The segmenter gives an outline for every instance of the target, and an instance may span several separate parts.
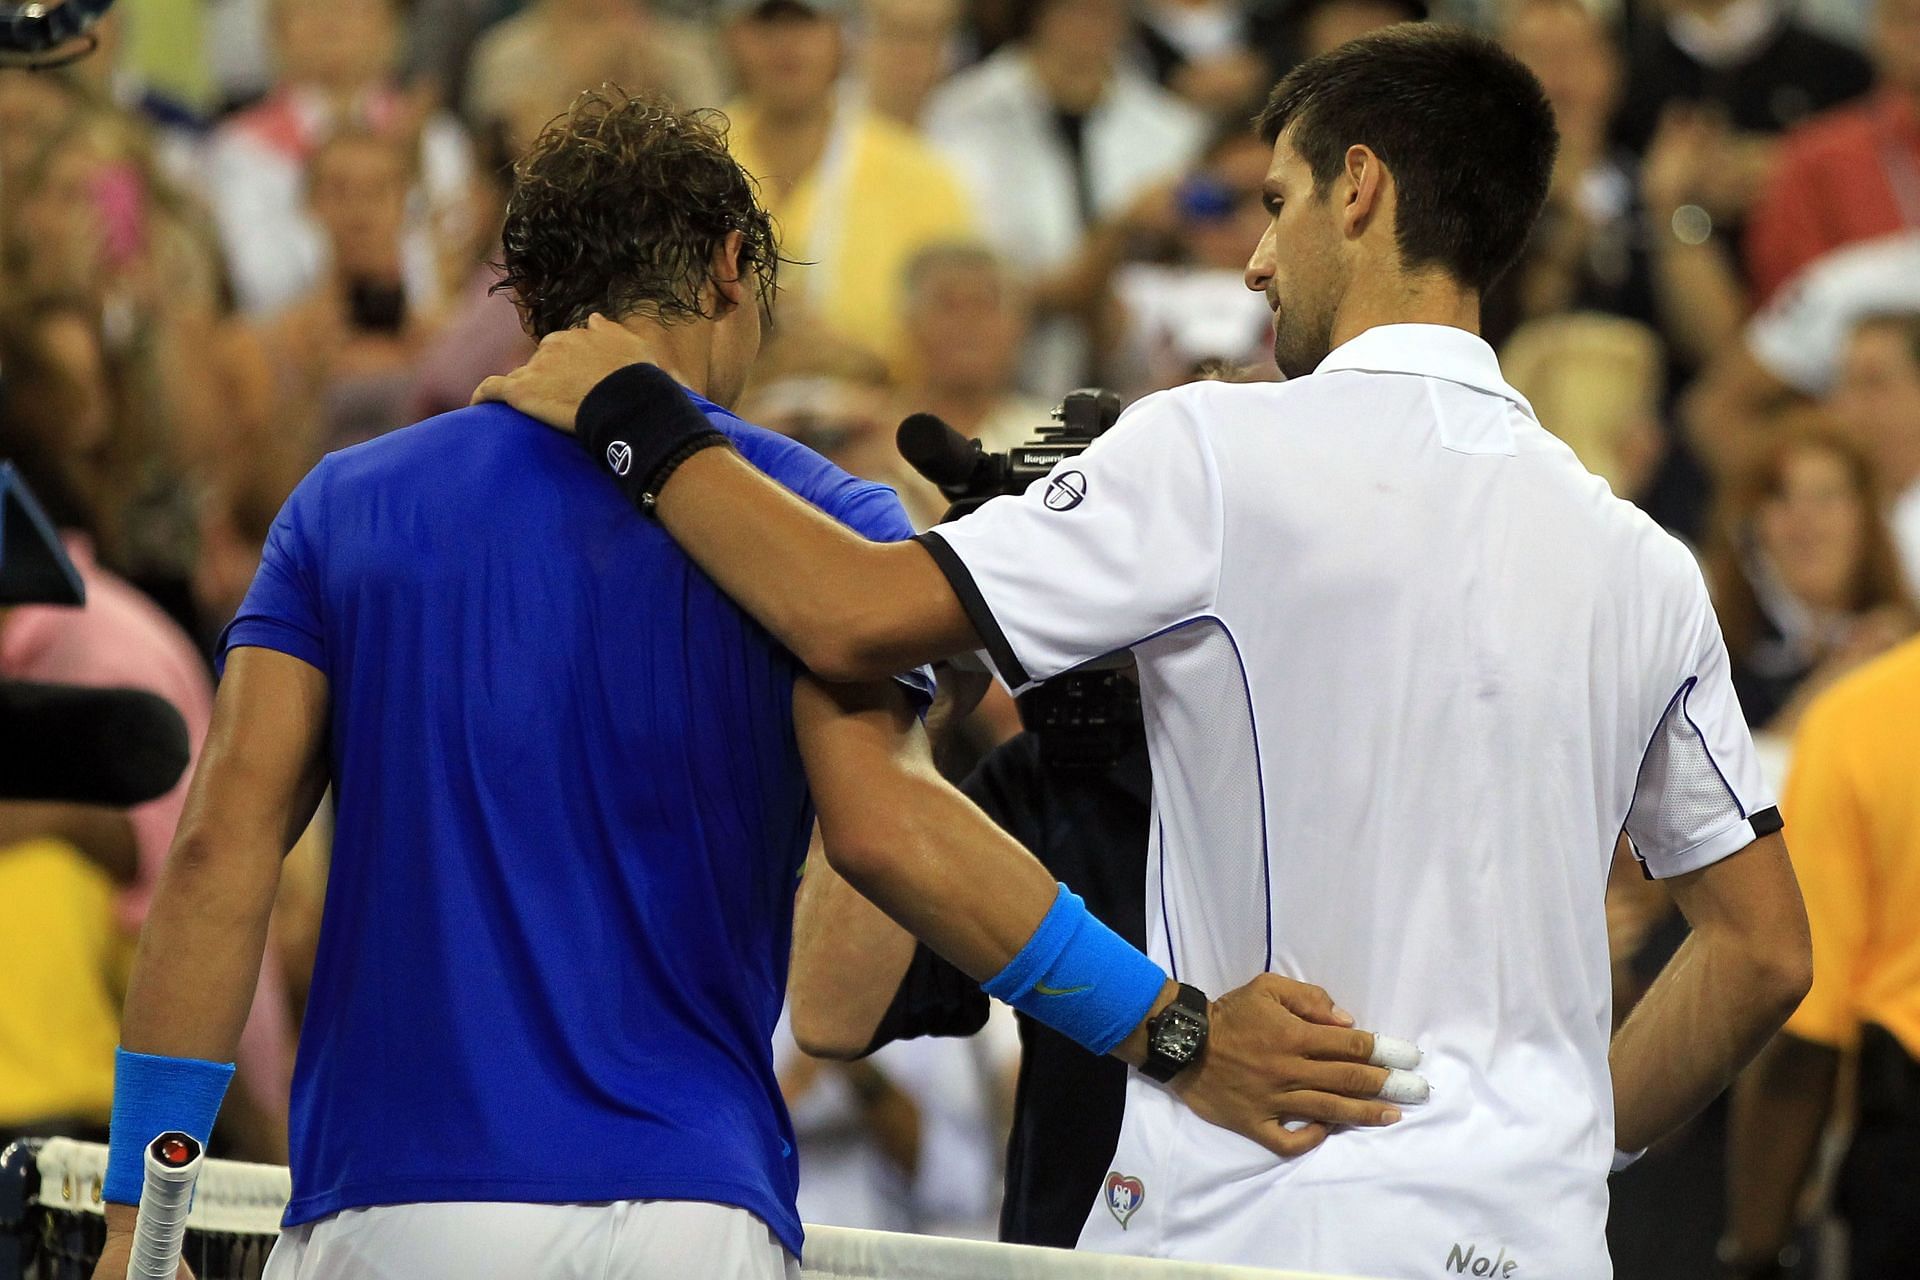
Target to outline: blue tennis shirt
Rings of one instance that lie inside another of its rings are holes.
[[[291,1095],[292,1226],[354,1206],[433,1201],[593,1202],[649,1198],[709,1200],[750,1209],[797,1255],[801,1244],[791,1132],[769,1050],[785,987],[794,892],[814,819],[791,721],[797,660],[734,605],[564,437],[501,405],[460,410],[325,458],[294,492],[272,528],[255,582],[220,647],[265,646],[312,664],[329,678],[337,824],[319,946]],[[761,470],[871,539],[902,540],[913,532],[892,490],[855,479],[809,450],[698,401]],[[925,672],[904,676],[923,703],[932,690]]]

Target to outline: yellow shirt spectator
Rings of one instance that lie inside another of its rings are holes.
[[[17,906],[21,917],[0,933],[0,1067],[0,1129],[61,1119],[105,1125],[112,1101],[114,1050],[118,1040],[124,947],[115,914],[116,887],[73,847],[57,839],[27,841],[0,850],[0,901]]]
[[[1862,1023],[1876,1023],[1891,1033],[1910,1055],[1920,1059],[1920,640],[1912,640],[1847,677],[1812,704],[1801,724],[1782,808],[1788,826],[1790,850],[1811,923],[1815,974],[1813,988],[1784,1029],[1800,1038],[1839,1049],[1854,1045]]]
[[[821,158],[804,179],[783,194],[764,179],[768,167],[754,149],[754,112],[747,106],[732,109],[731,147],[742,166],[763,183],[762,200],[777,224],[783,256],[779,279],[783,308],[800,309],[899,368],[905,355],[902,310],[905,267],[916,254],[933,244],[970,237],[975,220],[956,175],[932,149],[909,130],[862,109],[842,107]]]

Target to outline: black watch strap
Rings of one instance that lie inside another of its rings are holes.
[[[1164,1084],[1199,1058],[1205,1047],[1209,1030],[1209,998],[1197,988],[1183,983],[1178,986],[1174,999],[1147,1023],[1148,1053],[1140,1070],[1149,1078]]]
[[[591,459],[616,482],[634,505],[650,515],[656,494],[679,465],[703,449],[729,443],[671,376],[652,364],[639,363],[619,369],[595,386],[576,411],[576,435]]]

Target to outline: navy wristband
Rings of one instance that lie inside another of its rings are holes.
[[[1047,1025],[1099,1056],[1108,1053],[1145,1019],[1168,978],[1158,965],[1089,913],[1082,899],[1060,884],[1054,903],[1026,944],[1001,972],[981,985],[984,992]]]
[[[102,1193],[105,1202],[138,1205],[144,1183],[146,1147],[161,1133],[172,1131],[188,1133],[205,1147],[235,1068],[234,1064],[138,1053],[119,1048],[116,1052],[114,1097],[109,1134],[109,1160]]]
[[[714,426],[673,378],[653,364],[637,363],[615,371],[593,387],[576,412],[576,436],[592,460],[617,483],[635,506],[649,512],[656,494],[677,467],[699,450],[728,443],[728,437]]]

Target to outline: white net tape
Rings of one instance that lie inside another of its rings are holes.
[[[802,1273],[813,1280],[1334,1280],[1294,1272],[1089,1254],[897,1233],[809,1225]],[[291,1190],[289,1170],[281,1166],[207,1160],[202,1170],[188,1224],[189,1230],[274,1236]],[[47,1142],[36,1159],[41,1181],[38,1199],[44,1207],[102,1214],[101,1188],[108,1158],[105,1146],[55,1138]]]

